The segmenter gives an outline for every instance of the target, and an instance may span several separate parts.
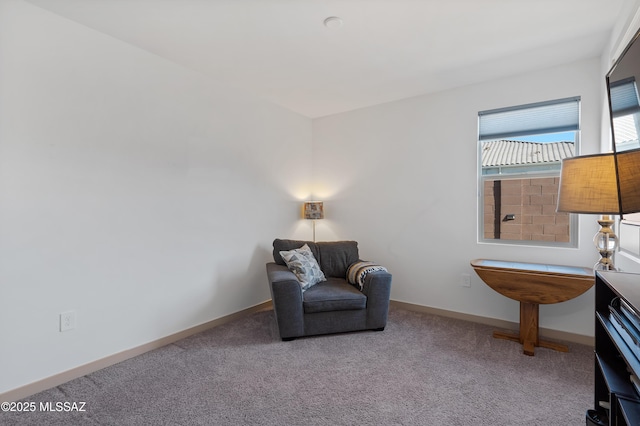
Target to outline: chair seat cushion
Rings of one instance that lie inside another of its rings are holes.
[[[305,291],[303,294],[303,307],[305,313],[313,313],[346,310],[353,310],[366,309],[367,297],[361,292],[353,286],[348,284],[345,279],[333,278],[328,278],[327,281],[319,283]]]

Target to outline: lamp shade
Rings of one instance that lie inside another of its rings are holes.
[[[620,209],[620,214],[640,212],[640,149],[633,149],[635,150],[622,151],[615,153],[616,157],[618,174]]]
[[[598,214],[620,214],[620,209],[618,198],[618,191],[616,179],[616,167],[613,153],[571,157],[563,160],[559,187],[557,211],[562,212]]]
[[[303,217],[306,219],[324,219],[324,215],[323,202],[321,201],[309,201],[304,203],[303,208]]]

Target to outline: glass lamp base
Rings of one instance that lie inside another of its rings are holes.
[[[602,228],[595,234],[593,241],[601,257],[599,261],[594,266],[594,270],[617,270],[613,262],[613,255],[618,245],[618,238],[611,228],[614,222],[614,221],[610,219],[608,215],[604,215],[598,222]]]

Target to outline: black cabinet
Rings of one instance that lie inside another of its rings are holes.
[[[595,375],[594,408],[602,424],[617,425],[640,425],[640,395],[637,390],[640,386],[634,386],[632,377],[640,377],[640,342],[634,334],[625,332],[626,328],[620,321],[621,316],[611,312],[611,306],[617,307],[621,300],[632,310],[640,310],[640,275],[608,271],[600,271],[596,273],[595,334]],[[587,415],[587,424],[598,424],[590,421]],[[627,317],[623,316],[623,324]],[[620,309],[614,309],[617,313]]]

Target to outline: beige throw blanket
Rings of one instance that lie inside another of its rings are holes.
[[[347,281],[351,284],[357,286],[361,291],[364,284],[364,280],[367,275],[372,272],[381,271],[387,272],[387,269],[383,266],[367,261],[359,261],[349,266],[347,273]]]

